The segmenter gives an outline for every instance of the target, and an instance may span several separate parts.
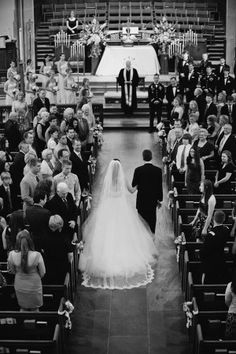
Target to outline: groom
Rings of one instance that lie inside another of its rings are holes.
[[[156,219],[156,207],[160,208],[163,199],[162,178],[162,172],[160,168],[153,165],[152,162],[152,152],[149,150],[144,150],[142,154],[143,155],[144,165],[136,168],[134,174],[132,184],[132,188],[136,187],[138,191],[137,195],[136,206],[138,212],[149,225],[152,232],[155,233]]]

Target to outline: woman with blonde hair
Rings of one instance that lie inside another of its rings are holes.
[[[60,128],[61,132],[63,132],[63,133],[67,131],[69,124],[70,120],[74,117],[74,109],[69,107],[65,109],[63,113],[63,119],[61,123]]]
[[[82,109],[83,117],[87,120],[89,127],[89,134],[88,138],[87,143],[91,147],[94,141],[93,136],[93,131],[96,124],[95,119],[91,106],[89,104],[85,104],[84,106],[83,104],[81,111]]]
[[[8,258],[8,265],[11,272],[15,274],[14,286],[18,303],[22,311],[37,311],[43,304],[42,284],[41,279],[45,274],[46,271],[43,259],[41,254],[34,250],[34,245],[29,233],[27,230],[22,230],[17,234],[16,241],[15,249],[10,252]]]
[[[47,148],[42,151],[42,160],[40,172],[41,175],[43,180],[48,179],[52,179],[52,177],[55,167],[53,164],[53,151]]]

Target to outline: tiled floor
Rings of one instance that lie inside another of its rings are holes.
[[[74,354],[190,354],[191,352],[186,331],[182,309],[183,298],[181,290],[173,240],[173,232],[169,212],[164,202],[164,204],[158,215],[157,227],[155,241],[159,254],[154,281],[146,287],[129,290],[97,290],[79,287],[75,311],[73,315],[73,326],[69,341],[67,353]],[[118,131],[114,132],[105,132],[104,136],[105,140],[98,159],[98,173],[94,189],[94,206],[96,207],[103,174],[108,163],[114,157],[120,158],[127,177],[131,181],[134,168],[142,163],[141,153],[144,148],[150,148],[154,154],[154,162],[161,167],[160,148],[156,135],[141,131]],[[135,196],[131,196],[132,201],[135,208]]]

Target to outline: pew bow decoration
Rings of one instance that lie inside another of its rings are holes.
[[[80,241],[77,245],[77,249],[79,254],[83,253],[84,246],[84,242],[82,241]]]
[[[64,315],[66,319],[65,322],[65,326],[64,324],[65,329],[71,330],[72,328],[72,323],[70,318],[70,314],[74,311],[74,307],[70,301],[68,299],[64,304],[64,310],[62,311],[58,311],[58,315],[64,316],[62,315]]]
[[[174,242],[176,246],[176,255],[177,263],[179,263],[180,254],[181,246],[185,245],[186,243],[186,239],[184,233],[181,233],[175,240]]]
[[[102,135],[103,128],[100,122],[101,121],[98,121],[93,129],[93,136],[98,146],[101,146],[102,145],[104,140],[103,137],[103,133]]]
[[[184,302],[183,307],[183,311],[185,312],[186,318],[186,327],[188,330],[191,326],[192,328],[193,322],[193,316],[197,314],[198,312],[199,311],[194,311],[193,308],[193,303],[189,301],[188,302]]]
[[[91,171],[92,175],[94,175],[96,171],[96,165],[97,161],[96,158],[92,157],[89,159],[89,162],[91,167]]]

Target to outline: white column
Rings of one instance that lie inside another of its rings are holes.
[[[234,0],[227,0],[226,3],[226,61],[229,66],[230,64],[231,72],[233,71],[234,63],[235,52],[236,42],[236,23],[235,19],[236,13],[236,1]]]

